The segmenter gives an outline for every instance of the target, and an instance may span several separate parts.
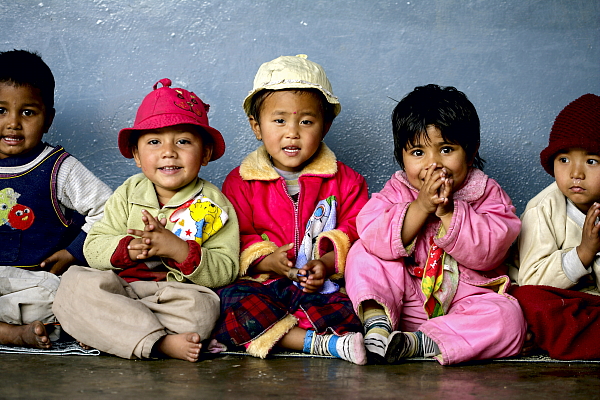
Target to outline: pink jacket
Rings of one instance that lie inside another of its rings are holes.
[[[454,214],[449,228],[445,235],[433,241],[457,261],[460,273],[460,281],[477,286],[499,286],[495,290],[500,291],[507,288],[508,281],[507,277],[497,278],[506,273],[505,268],[496,270],[504,260],[511,245],[518,235],[521,224],[509,197],[494,180],[489,178],[480,170],[472,168],[463,187],[454,194]],[[374,194],[357,218],[357,227],[363,246],[372,254],[384,260],[397,260],[404,258],[404,265],[413,276],[415,267],[424,267],[429,249],[428,238],[437,234],[441,224],[439,219],[430,221],[407,249],[403,245],[401,238],[401,229],[409,204],[417,198],[418,192],[408,181],[403,171],[398,171],[386,184],[381,192]]]
[[[262,258],[270,254],[279,247],[289,243],[295,244],[289,255],[290,260],[295,260],[308,220],[313,213],[318,202],[332,195],[337,196],[337,228],[321,233],[317,239],[317,247],[320,256],[330,251],[335,251],[336,273],[343,274],[346,257],[351,245],[358,237],[356,226],[356,216],[368,199],[367,185],[363,177],[352,169],[337,160],[333,152],[323,143],[310,164],[305,167],[299,179],[300,191],[297,207],[287,192],[285,182],[273,168],[264,146],[249,154],[239,167],[233,170],[224,181],[222,190],[234,206],[239,220],[241,245],[240,276],[245,275],[249,267]]]

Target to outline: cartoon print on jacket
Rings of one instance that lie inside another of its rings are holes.
[[[16,192],[11,188],[7,188],[0,190],[0,226],[7,224],[13,229],[26,230],[33,224],[35,216],[32,209],[24,205],[18,204],[17,200],[20,196],[20,194]]]
[[[172,214],[170,218],[175,224],[172,230],[174,234],[184,240],[194,240],[201,245],[219,230],[223,227],[229,217],[226,212],[208,198],[202,195],[200,195],[195,198],[185,203],[181,206]]]
[[[319,201],[306,226],[305,232],[298,254],[296,262],[296,268],[300,268],[305,265],[308,261],[314,259],[314,248],[318,235],[323,232],[335,229],[337,221],[337,202],[336,197],[332,195],[325,199]]]

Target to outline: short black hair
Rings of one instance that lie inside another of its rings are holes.
[[[253,95],[249,109],[249,115],[259,122],[260,114],[263,105],[267,98],[271,96],[274,92],[285,91],[291,91],[295,93],[311,93],[319,99],[322,113],[326,124],[331,124],[336,117],[334,105],[328,102],[324,95],[318,89],[297,89],[293,88],[291,89],[272,90],[268,89],[262,90]]]
[[[48,66],[37,53],[24,50],[15,50],[0,52],[0,83],[9,83],[16,86],[28,86],[39,89],[42,100],[47,110],[49,111],[54,108],[54,100],[55,80],[53,74]]]
[[[426,131],[428,126],[432,125],[440,130],[442,138],[448,142],[458,144],[465,150],[468,160],[476,168],[483,169],[485,160],[480,157],[478,151],[480,143],[480,121],[475,108],[464,93],[451,86],[445,87],[433,84],[417,87],[400,101],[392,113],[392,119],[394,143],[394,155],[400,166],[404,168],[402,155],[404,150],[415,145],[428,138]]]

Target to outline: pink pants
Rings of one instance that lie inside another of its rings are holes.
[[[421,291],[421,279],[409,274],[403,264],[403,260],[383,260],[367,252],[359,241],[350,250],[345,272],[346,289],[358,315],[362,314],[361,303],[367,300],[375,300],[385,308],[394,329],[410,332],[419,330],[435,341],[442,353],[438,360],[445,365],[469,361],[508,357],[518,354],[521,350],[526,332],[526,324],[519,303],[512,297],[506,294],[499,294],[488,288],[476,286],[460,281],[454,298],[446,315],[428,319],[423,307],[425,298]]]

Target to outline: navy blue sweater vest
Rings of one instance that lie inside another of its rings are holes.
[[[56,251],[67,248],[81,231],[82,219],[77,217],[77,223],[73,222],[74,212],[67,210],[64,214],[60,209],[57,197],[57,174],[61,164],[69,155],[62,147],[56,146],[52,152],[35,165],[16,173],[0,173],[0,265],[38,269],[41,262]],[[41,154],[45,146],[35,149],[23,159],[22,166],[32,161]],[[9,158],[1,161],[17,161]]]

